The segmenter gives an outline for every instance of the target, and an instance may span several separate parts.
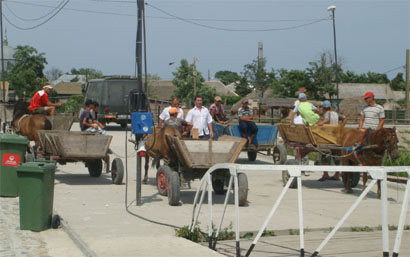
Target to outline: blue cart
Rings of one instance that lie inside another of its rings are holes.
[[[241,150],[247,152],[249,161],[255,161],[257,156],[257,152],[267,151],[266,156],[272,156],[274,164],[283,164],[287,161],[287,156],[286,147],[281,144],[277,144],[278,127],[274,125],[257,125],[258,131],[256,137],[254,137],[251,145],[245,146]],[[228,125],[228,126],[215,123],[213,124],[214,138],[215,139],[222,135],[229,135],[237,137],[242,137],[238,125]]]

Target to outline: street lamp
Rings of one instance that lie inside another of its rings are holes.
[[[335,12],[336,6],[332,5],[327,8],[327,10],[332,12],[333,29],[334,41],[334,46],[335,64],[335,74],[336,86],[337,104],[337,108],[339,112],[339,97],[338,72],[337,54],[336,45],[336,37],[335,18]]]

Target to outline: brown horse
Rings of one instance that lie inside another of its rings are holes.
[[[149,134],[145,139],[145,147],[147,151],[147,154],[145,158],[145,173],[144,178],[142,182],[143,184],[147,184],[148,180],[149,157],[153,158],[152,167],[156,167],[158,170],[160,163],[160,159],[167,159],[167,160],[176,158],[176,156],[173,156],[167,141],[166,135],[176,136],[181,139],[182,138],[181,134],[178,130],[173,127],[169,126],[165,126],[161,129],[157,128],[153,129],[153,134]]]
[[[13,119],[11,123],[13,129],[16,133],[27,137],[29,141],[35,141],[35,146],[37,149],[40,145],[39,137],[37,133],[38,130],[51,130],[52,126],[50,121],[48,120],[46,115],[40,114],[28,114],[27,110],[27,106],[24,102],[20,102],[15,105],[13,113]]]
[[[383,129],[365,131],[358,129],[351,129],[344,134],[342,142],[342,146],[353,146],[360,142],[364,146],[375,145],[375,147],[364,150],[355,154],[348,155],[352,151],[342,151],[342,155],[347,155],[349,156],[343,158],[343,165],[379,166],[382,166],[383,158],[386,151],[390,157],[394,160],[398,158],[398,139],[395,128],[381,128]],[[346,192],[351,193],[353,192],[349,181],[351,172],[343,172],[343,181]],[[368,177],[367,178],[367,173],[363,173],[363,190],[365,189]],[[378,181],[378,186],[377,195],[380,199],[380,181]]]

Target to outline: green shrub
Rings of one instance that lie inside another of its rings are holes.
[[[392,159],[388,156],[386,154],[383,162],[384,166],[410,166],[410,153],[408,152],[399,152],[399,156],[398,159],[394,160],[390,160]],[[393,173],[388,173],[391,175],[402,177],[408,177],[408,176],[407,172],[395,172]]]

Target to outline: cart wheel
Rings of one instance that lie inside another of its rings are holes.
[[[239,206],[245,206],[247,202],[248,190],[248,184],[247,175],[244,173],[238,173],[238,183],[239,201]]]
[[[167,182],[168,178],[172,172],[171,168],[169,166],[163,165],[158,168],[156,176],[156,182],[158,191],[160,195],[167,196]]]
[[[122,184],[124,172],[124,169],[122,160],[119,158],[115,158],[112,163],[111,170],[111,175],[113,184],[117,184],[118,185]]]
[[[180,197],[180,193],[179,174],[175,171],[170,174],[167,181],[168,181],[167,185],[168,201],[169,205],[170,205],[174,206],[179,204]]]
[[[285,186],[287,183],[290,177],[289,171],[285,170],[283,171],[282,172],[282,177],[283,185]],[[288,165],[298,165],[300,164],[297,160],[293,159],[289,159],[283,164]],[[295,178],[290,185],[290,188],[297,188],[297,181]]]
[[[248,156],[248,160],[251,161],[255,161],[257,156],[257,152],[255,151],[249,151],[247,152]]]
[[[226,190],[224,188],[224,180],[222,179],[215,179],[213,176],[212,178],[212,185],[214,192],[218,195],[222,195],[226,193]]]
[[[273,150],[273,160],[274,164],[283,164],[286,162],[287,158],[287,151],[285,146],[281,144],[279,144],[275,146]]]
[[[121,128],[126,128],[127,126],[127,122],[121,122],[120,124]]]
[[[55,229],[59,228],[61,223],[60,216],[58,215],[53,215],[52,218],[51,222],[51,226],[54,230]]]
[[[87,165],[89,173],[90,176],[93,177],[100,177],[100,176],[102,172],[103,165],[102,164],[102,160],[100,159],[94,159],[96,160],[91,160],[87,161]]]
[[[358,184],[360,180],[360,173],[354,173],[352,172],[349,177],[349,182],[351,187],[356,187]]]

